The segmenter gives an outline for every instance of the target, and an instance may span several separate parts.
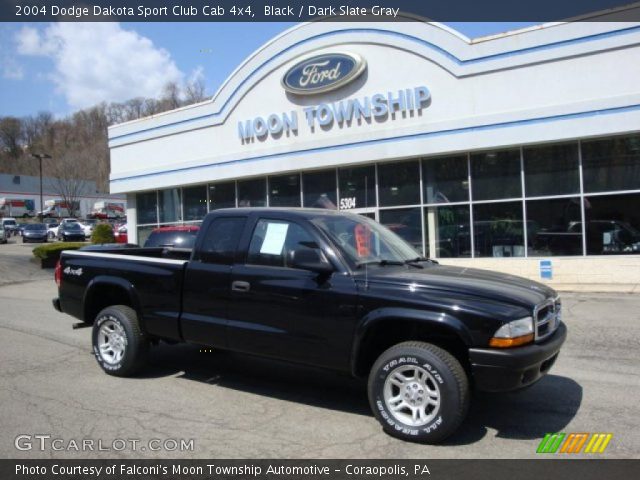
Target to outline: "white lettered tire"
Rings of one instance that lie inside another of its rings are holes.
[[[376,418],[388,434],[404,440],[426,443],[438,443],[453,433],[460,425],[467,413],[469,402],[469,381],[465,372],[459,361],[446,351],[432,344],[422,342],[412,341],[398,344],[390,348],[380,355],[370,371],[368,383],[368,393],[370,405]]]
[[[108,374],[116,376],[128,376],[132,375],[145,365],[149,348],[149,342],[140,325],[137,314],[132,308],[122,305],[115,305],[103,309],[97,316],[93,324],[92,341],[93,351],[96,359],[101,368]]]

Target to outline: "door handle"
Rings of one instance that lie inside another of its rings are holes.
[[[231,287],[232,291],[241,292],[248,292],[250,289],[250,283],[245,281],[233,281],[231,285]]]

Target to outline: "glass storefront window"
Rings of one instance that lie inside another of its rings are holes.
[[[304,173],[302,177],[303,183],[304,206],[315,208],[337,209],[336,188],[336,170],[330,170],[319,172]]]
[[[578,142],[569,144],[529,147],[523,149],[525,180],[526,197],[559,195],[579,193],[580,189],[579,180]]]
[[[362,215],[377,219],[416,248],[435,258],[469,258],[473,247],[476,257],[564,256],[622,254],[640,254],[640,134],[498,150],[383,163],[282,175],[136,193],[137,242],[143,244],[150,231],[158,225],[189,223],[194,224],[204,218],[207,211],[238,206],[263,207],[267,205],[289,207],[301,206],[332,209],[355,210]],[[584,196],[580,195],[580,161],[582,165]],[[420,192],[420,176],[425,189]]]
[[[423,159],[422,164],[424,191],[424,199],[426,203],[444,203],[468,201],[469,195],[468,160],[467,155],[458,155],[460,156]]]
[[[375,185],[375,166],[366,166],[364,167],[342,168],[338,170],[340,195],[339,207],[341,210],[348,209],[358,209],[376,206]]]
[[[300,207],[300,176],[297,172],[296,174],[291,174],[269,177],[269,205],[275,207]]]
[[[178,188],[172,188],[170,189],[161,190],[158,192],[159,208],[159,222],[161,223],[182,221],[181,208],[181,190]]]
[[[232,208],[236,206],[235,199],[235,184],[234,180],[229,182],[224,182],[212,184],[209,185],[209,211],[211,211],[222,208]]]
[[[140,193],[136,194],[136,224],[142,224],[157,223],[157,192],[155,191],[150,192]]]
[[[479,153],[471,155],[472,184],[472,200],[493,200],[497,199],[521,197],[522,191],[520,157],[519,149],[505,150]]]
[[[137,245],[143,246],[146,241],[154,229],[158,227],[154,226],[143,226],[137,228]]]
[[[522,215],[522,202],[501,202],[499,203],[477,204],[473,206],[474,245],[476,257],[520,257],[525,255],[524,240],[524,229]]]
[[[582,255],[582,227],[580,197],[574,197],[550,200],[531,200],[526,202],[527,228],[527,247],[529,256],[559,256]]]
[[[184,213],[184,221],[200,220],[203,219],[207,212],[207,187],[204,185],[201,186],[191,187],[183,189]]]
[[[380,206],[388,206],[420,204],[420,182],[419,161],[405,161],[378,165],[378,190]]]
[[[418,207],[412,208],[386,210],[379,210],[380,223],[384,225],[390,230],[398,235],[411,245],[419,252],[423,252],[422,241],[421,209]]]
[[[598,140],[583,141],[581,145],[584,188],[584,192],[601,192],[608,191],[640,189],[640,135],[621,137]]]
[[[587,255],[618,254],[640,254],[640,192],[636,194],[592,196],[585,198],[586,233]]]
[[[238,181],[238,207],[266,207],[266,178],[259,178],[250,180]]]
[[[429,207],[425,208],[425,239],[427,256],[431,258],[450,258],[471,257],[470,208],[465,205],[455,206]]]

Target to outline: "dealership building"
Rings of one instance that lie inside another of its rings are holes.
[[[141,243],[157,226],[198,223],[213,209],[245,206],[310,207],[343,209],[370,216],[402,236],[421,253],[446,264],[495,269],[546,282],[560,289],[640,291],[640,24],[602,21],[548,24],[471,41],[442,24],[414,21],[390,23],[301,23],[268,42],[238,66],[210,101],[109,128],[112,192],[127,195],[130,240]]]

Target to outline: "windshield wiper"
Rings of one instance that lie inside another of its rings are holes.
[[[426,259],[422,257],[417,257],[415,258],[406,260],[403,262],[405,265],[409,265],[417,268],[424,269],[423,265],[419,263],[426,260]]]
[[[421,268],[423,268],[423,266],[419,264],[421,263],[419,262],[429,262],[433,264],[437,264],[439,263],[435,260],[429,258],[423,257],[415,257],[417,258],[407,260],[403,263],[407,264]]]
[[[375,260],[359,262],[355,267],[359,268],[366,265],[374,265],[372,264],[383,266],[395,265],[400,266],[404,265],[405,263],[401,261],[383,259],[381,260]]]

